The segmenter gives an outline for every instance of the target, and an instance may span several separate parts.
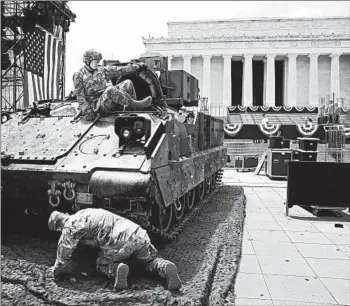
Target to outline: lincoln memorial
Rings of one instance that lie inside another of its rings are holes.
[[[350,17],[334,17],[330,18],[269,18],[172,22],[168,22],[168,36],[159,38],[142,38],[147,52],[156,52],[168,57],[168,65],[171,70],[183,69],[195,76],[199,80],[200,92],[201,97],[207,97],[211,107],[225,108],[229,106],[318,106],[326,96],[329,100],[334,94],[336,99],[341,98],[343,106],[350,107]]]

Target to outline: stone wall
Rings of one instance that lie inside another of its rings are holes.
[[[331,57],[336,60],[332,61],[337,68],[334,69],[335,77],[340,82],[334,82],[333,87],[335,91],[340,91],[340,97],[344,98],[344,106],[350,106],[350,17],[337,17],[333,18],[270,18],[225,20],[217,21],[213,20],[186,22],[168,22],[168,37],[156,38],[143,38],[146,49],[151,52],[158,52],[164,55],[172,57],[172,69],[184,69],[184,63],[188,63],[190,58],[190,73],[199,80],[200,96],[208,95],[209,100],[212,105],[228,105],[231,94],[231,87],[228,81],[228,58],[237,61],[248,60],[259,60],[271,58],[285,61],[284,69],[283,104],[293,106],[318,105],[319,99],[330,94],[331,80]],[[309,80],[310,76],[310,57],[314,59],[318,55],[318,69],[311,69],[313,75],[318,74],[318,86]],[[204,58],[210,58],[210,68],[203,72]],[[264,97],[271,100],[273,90],[268,83],[263,85],[271,90]],[[288,57],[296,58],[296,68],[292,61],[289,69]],[[243,101],[243,105],[251,105],[250,96]],[[242,90],[249,91],[251,85],[248,81]],[[287,101],[289,96],[292,101]],[[339,57],[339,67],[337,61]]]
[[[329,35],[333,33],[349,33],[350,25],[350,18],[338,17],[340,18],[280,18],[264,18],[246,19],[224,20],[214,21],[216,20],[184,22],[168,22],[168,37],[180,38],[181,37],[194,37],[227,36],[251,36],[302,35]]]

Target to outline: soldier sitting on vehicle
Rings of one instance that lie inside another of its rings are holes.
[[[73,215],[70,215],[55,211],[49,217],[48,225],[50,230],[61,231],[62,233],[58,243],[57,258],[52,269],[55,277],[67,272],[71,261],[72,255],[78,244],[100,248],[99,256],[96,261],[97,271],[102,272],[110,278],[115,278],[114,290],[122,290],[127,288],[127,279],[129,271],[129,266],[122,262],[132,256],[139,262],[144,263],[147,271],[156,273],[167,280],[167,290],[176,290],[180,289],[182,285],[178,274],[176,265],[170,261],[157,257],[158,253],[152,244],[146,231],[133,222],[127,219],[103,209],[88,208],[79,211]]]
[[[77,99],[80,105],[81,114],[87,116],[87,118],[92,119],[95,117],[95,113],[106,115],[111,112],[122,108],[120,106],[128,106],[132,109],[136,110],[146,108],[150,106],[153,98],[149,96],[142,100],[136,100],[136,93],[133,84],[130,80],[125,80],[114,86],[106,86],[107,81],[113,78],[119,78],[126,74],[135,72],[139,70],[143,63],[133,64],[121,67],[111,66],[100,66],[98,65],[102,58],[102,54],[94,50],[89,50],[84,53],[83,57],[84,67],[74,74],[73,79]]]

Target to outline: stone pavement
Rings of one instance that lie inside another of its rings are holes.
[[[318,217],[298,206],[292,207],[289,212],[290,216],[286,218],[284,204],[287,192],[287,181],[271,181],[263,175],[255,176],[253,172],[238,172],[233,169],[226,168],[224,172],[223,183],[229,185],[243,185],[247,197],[246,214],[241,262],[235,285],[236,305],[350,305],[350,216],[348,212],[342,212],[341,217],[331,216]],[[335,224],[340,224],[344,227],[335,227]]]
[[[270,180],[267,176],[263,175],[254,175],[254,172],[250,171],[244,172],[231,168],[225,168],[223,177],[222,182],[226,184],[245,187],[253,187],[251,186],[258,187],[287,187],[287,182],[284,180]],[[264,174],[263,170],[261,173]]]

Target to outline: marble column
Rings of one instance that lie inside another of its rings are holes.
[[[172,61],[173,57],[174,56],[170,55],[168,57],[168,70],[172,70]]]
[[[183,68],[187,73],[191,74],[191,63],[192,55],[189,55],[185,54],[187,55],[182,55],[184,63]]]
[[[340,75],[339,62],[339,58],[341,54],[332,54],[330,55],[331,59],[331,74],[330,91],[330,95],[331,101],[333,98],[333,92],[335,96],[335,99],[340,97]]]
[[[287,55],[288,59],[288,106],[296,106],[297,104],[297,90],[296,86],[297,82],[297,71],[296,62],[297,54],[289,54]]]
[[[319,54],[309,54],[308,56],[310,60],[309,73],[309,105],[311,106],[318,107],[318,60]]]
[[[266,106],[275,106],[275,58],[276,54],[267,54],[266,57]]]
[[[203,94],[200,96],[205,97],[209,98],[208,99],[208,103],[212,102],[211,101],[211,61],[212,55],[202,55],[203,57]]]
[[[223,105],[229,107],[227,106],[231,106],[232,102],[232,95],[231,76],[231,69],[232,59],[232,55],[223,55],[224,62],[223,77]]]
[[[252,106],[253,104],[253,66],[252,64],[253,54],[244,54],[244,61],[243,82],[243,88],[244,86],[243,95],[243,106]]]

